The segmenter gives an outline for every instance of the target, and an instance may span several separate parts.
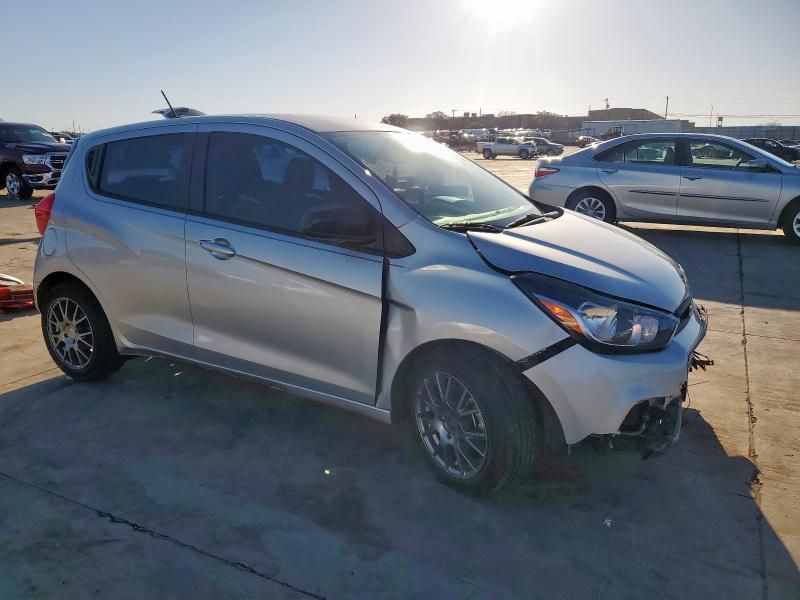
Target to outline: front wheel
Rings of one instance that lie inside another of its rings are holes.
[[[483,158],[488,160],[489,159],[493,158],[493,154],[491,150],[488,148],[484,148],[482,152]]]
[[[525,160],[529,158],[530,156],[530,152],[526,149],[520,149],[519,152],[519,158]]]
[[[800,244],[800,201],[795,201],[793,205],[788,208],[783,220],[783,231],[788,240],[796,244]]]
[[[53,360],[62,371],[77,381],[95,381],[109,376],[122,366],[123,360],[117,350],[113,335],[105,314],[96,299],[86,288],[74,283],[66,283],[55,286],[47,295],[42,304],[41,325],[47,348]]]
[[[531,469],[534,457],[534,436],[536,425],[532,402],[518,374],[500,359],[483,350],[470,348],[459,352],[435,351],[415,372],[411,408],[413,432],[437,478],[453,488],[470,493],[486,493],[501,487],[521,473]]]
[[[24,181],[20,171],[15,168],[10,168],[5,173],[4,178],[4,183],[7,193],[10,198],[21,199],[26,199],[31,197],[33,190]]]

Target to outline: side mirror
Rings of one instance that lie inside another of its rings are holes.
[[[743,161],[738,165],[737,169],[740,169],[754,171],[760,171],[762,172],[767,170],[768,164],[765,159],[753,159],[748,161]]]
[[[305,235],[320,240],[362,246],[372,244],[378,240],[378,229],[363,210],[350,206],[340,205],[338,206],[313,208],[304,214],[302,224],[302,230]]]

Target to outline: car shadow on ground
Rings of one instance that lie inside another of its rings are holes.
[[[458,493],[435,481],[405,424],[391,427],[237,378],[168,361],[136,359],[104,383],[78,385],[60,376],[0,395],[0,472],[82,504],[86,519],[105,518],[159,539],[177,540],[176,553],[200,550],[323,596],[411,597],[434,592],[449,597],[760,597],[767,584],[773,598],[798,592],[797,567],[753,499],[750,484],[757,472],[748,458],[727,455],[700,411],[687,410],[680,442],[665,455],[645,461],[635,451],[599,451],[587,443],[576,445],[564,463],[552,464],[497,494],[477,498]],[[16,551],[0,554],[0,572],[11,573],[10,590],[34,580],[42,591],[82,572],[90,579],[103,564],[83,564],[67,536],[42,556],[36,553],[42,542],[19,528],[3,545]],[[10,503],[20,482],[0,477],[4,495]],[[142,569],[137,579],[163,576]]]

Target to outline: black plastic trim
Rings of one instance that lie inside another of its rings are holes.
[[[376,405],[382,387],[383,375],[383,367],[388,326],[389,299],[388,296],[388,281],[390,269],[390,263],[387,257],[384,257],[382,265],[381,292],[381,315],[379,329],[379,341],[377,361],[377,367],[375,391],[375,401]]]
[[[516,362],[520,369],[524,371],[538,365],[564,351],[579,343],[574,337],[569,337],[559,341]]]

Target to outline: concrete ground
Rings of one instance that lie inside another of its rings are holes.
[[[697,298],[710,309],[710,331],[700,350],[715,358],[717,366],[690,377],[690,399],[680,443],[664,456],[645,461],[629,450],[604,451],[587,443],[576,445],[566,466],[537,475],[496,496],[477,499],[456,493],[434,481],[407,432],[221,374],[160,360],[133,359],[107,382],[77,385],[62,376],[47,356],[35,313],[0,313],[0,598],[157,598],[349,597],[590,598],[800,598],[800,401],[800,251],[772,232],[644,225],[625,225],[683,263]],[[10,201],[0,193],[0,270],[30,281],[37,240],[30,202]],[[527,188],[535,163],[500,157],[486,166],[522,189]]]

